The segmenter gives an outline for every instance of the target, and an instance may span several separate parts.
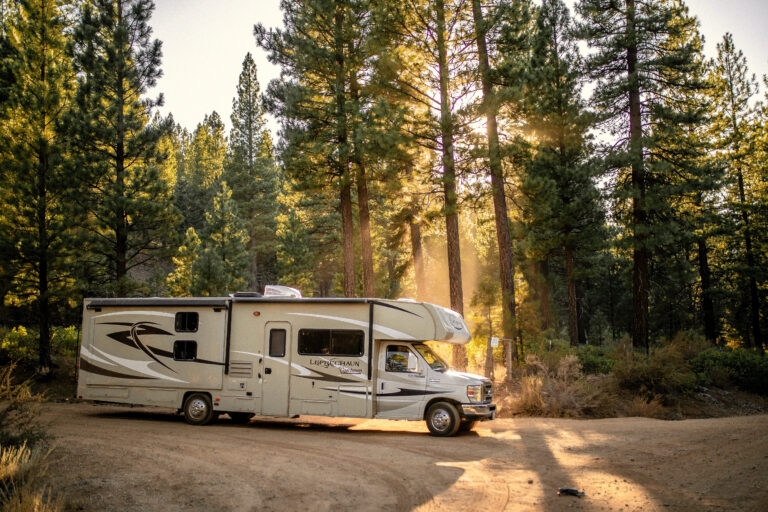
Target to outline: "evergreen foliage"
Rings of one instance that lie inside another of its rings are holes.
[[[252,56],[249,52],[245,57],[237,88],[237,96],[233,99],[232,130],[230,137],[228,154],[225,163],[224,178],[233,190],[233,199],[238,206],[241,218],[245,221],[250,240],[248,248],[251,262],[247,287],[254,290],[263,290],[265,285],[276,282],[277,275],[276,262],[277,240],[276,236],[278,209],[277,195],[278,189],[278,177],[270,134],[264,127],[264,113],[256,69]]]
[[[670,90],[696,89],[701,86],[694,81],[694,41],[684,36],[696,22],[687,13],[682,3],[663,0],[581,0],[576,8],[582,19],[579,25],[579,34],[595,51],[587,60],[588,71],[596,86],[592,99],[602,120],[618,141],[609,153],[607,164],[618,173],[615,185],[616,219],[626,225],[628,248],[633,252],[633,319],[632,338],[635,346],[648,348],[648,314],[650,287],[649,265],[656,246],[665,243],[669,225],[662,221],[669,193],[664,184],[668,169],[665,163],[652,155],[657,143],[654,132],[659,125],[680,121],[680,113],[664,100]],[[678,78],[677,83],[666,80],[673,75]]]
[[[161,42],[152,39],[149,21],[154,5],[150,0],[97,0],[83,5],[75,32],[74,58],[79,74],[75,108],[68,122],[79,159],[77,164],[81,174],[81,203],[88,216],[87,232],[88,270],[91,281],[120,296],[137,293],[136,284],[129,272],[166,255],[178,221],[168,185],[160,177],[158,143],[171,128],[171,119],[150,123],[152,109],[162,104],[162,95],[155,100],[144,97],[160,75]]]
[[[14,57],[6,101],[0,104],[2,123],[0,127],[0,179],[4,183],[0,197],[1,212],[0,222],[4,260],[0,270],[10,280],[4,298],[13,304],[35,304],[36,316],[40,334],[39,351],[39,365],[45,372],[51,367],[50,334],[52,308],[65,297],[72,282],[68,259],[74,244],[71,226],[77,217],[71,198],[72,176],[68,166],[67,139],[62,127],[62,119],[70,105],[74,83],[74,73],[66,51],[68,26],[59,0],[44,0],[39,2],[19,3],[8,24],[7,43]]]

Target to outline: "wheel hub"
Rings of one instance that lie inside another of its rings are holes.
[[[432,416],[431,422],[434,428],[441,431],[445,430],[450,426],[451,418],[447,411],[441,409],[435,412]]]
[[[205,416],[207,410],[207,406],[204,400],[200,399],[194,399],[190,404],[188,410],[191,417],[195,419],[199,419]]]

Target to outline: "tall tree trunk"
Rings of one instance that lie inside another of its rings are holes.
[[[540,278],[540,288],[539,292],[540,298],[540,309],[542,317],[541,326],[542,330],[549,330],[551,323],[551,301],[549,285],[549,271],[548,256],[538,262],[538,271]]]
[[[754,274],[756,270],[752,242],[751,227],[748,213],[746,209],[746,200],[743,173],[740,167],[737,171],[737,176],[739,192],[739,198],[741,205],[741,215],[744,226],[744,234],[747,264],[749,272],[750,315],[752,326],[753,344],[755,349],[762,353],[765,349],[759,320],[760,308],[759,293],[756,279]]]
[[[48,180],[47,180],[50,168],[50,161],[47,143],[45,136],[48,121],[46,110],[41,110],[40,115],[40,134],[38,152],[37,201],[36,209],[38,233],[38,279],[39,289],[38,304],[39,326],[39,368],[42,373],[47,373],[51,366],[50,327],[49,267],[49,237],[47,220],[48,216]],[[40,73],[40,81],[45,85],[47,72],[46,47],[47,38],[46,34],[47,26],[44,21],[41,25],[42,59]],[[47,21],[47,16],[43,5],[42,19]]]
[[[358,170],[357,177],[358,213],[362,255],[364,296],[369,297],[375,297],[375,287],[373,261],[369,206],[369,201],[365,169],[362,159],[357,159],[357,168]]]
[[[714,343],[717,339],[717,330],[712,293],[711,274],[708,259],[708,251],[705,238],[702,235],[697,241],[699,272],[701,281],[702,293],[702,313],[706,339]]]
[[[457,189],[453,142],[454,129],[448,88],[449,78],[449,72],[447,62],[447,51],[445,37],[445,13],[443,0],[435,0],[439,74],[440,80],[441,112],[441,120],[440,124],[442,144],[443,182],[445,201],[445,213],[450,295],[451,308],[463,316],[463,299],[459,231]],[[463,345],[453,345],[453,363],[456,368],[462,370],[466,368],[466,351]]]
[[[346,82],[344,46],[344,9],[343,2],[336,0],[334,14],[334,34],[336,69],[335,82],[336,116],[336,131],[339,153],[337,167],[340,183],[340,211],[342,219],[343,275],[344,296],[349,297],[355,296],[355,281],[354,232],[352,215],[351,192],[351,183],[349,167],[348,132],[345,105],[345,86]]]
[[[568,324],[569,340],[571,346],[578,346],[578,310],[576,286],[576,282],[574,272],[574,257],[572,243],[566,242],[564,250],[566,277],[568,301]]]
[[[426,298],[426,284],[425,275],[420,226],[414,217],[409,220],[409,226],[411,245],[411,249],[416,285],[416,290],[417,300],[421,301]]]
[[[496,118],[498,108],[493,91],[486,41],[487,28],[483,16],[480,0],[472,0],[472,6],[478,52],[478,63],[481,76],[483,95],[483,106],[486,116],[489,164],[493,194],[494,211],[497,242],[499,251],[503,314],[502,330],[504,338],[516,341],[517,335],[514,272],[514,266],[502,167]],[[511,346],[506,349],[506,378],[509,383],[512,379],[512,353]]]
[[[38,274],[39,294],[38,298],[39,334],[39,368],[42,373],[47,373],[51,366],[50,325],[49,268],[49,242],[47,220],[47,176],[50,163],[44,143],[41,136],[38,156],[37,203],[38,249]],[[46,118],[43,114],[43,124]]]
[[[354,259],[354,232],[350,183],[347,179],[346,183],[341,183],[340,200],[340,211],[342,219],[342,238],[343,250],[344,280],[343,284],[345,297],[353,297],[355,294],[354,268],[355,264]]]
[[[359,224],[362,258],[363,280],[363,292],[365,297],[375,297],[375,289],[374,272],[369,205],[369,199],[367,185],[366,169],[359,138],[355,137],[353,146],[354,158],[357,169],[356,183],[357,187]],[[359,111],[359,85],[356,77],[352,77],[351,86],[352,97]]]
[[[115,210],[115,273],[117,288],[117,296],[125,296],[127,292],[125,280],[127,273],[128,236],[127,227],[127,219],[122,199],[125,194],[125,131],[124,110],[125,99],[123,67],[120,63],[118,68],[115,98],[118,102],[117,119],[117,135],[115,155],[116,185],[116,194],[119,199],[116,203]],[[119,26],[123,21],[122,2],[117,2],[118,14],[117,21]],[[117,63],[125,62],[122,52],[124,48],[119,44]]]
[[[632,331],[633,347],[643,348],[649,354],[648,333],[648,310],[649,288],[648,272],[649,260],[646,229],[647,224],[646,187],[646,181],[642,137],[642,119],[639,80],[637,67],[638,55],[635,21],[635,0],[627,0],[627,30],[628,34],[627,57],[627,68],[629,87],[629,107],[630,121],[629,146],[631,162],[632,218],[634,236],[633,261],[633,327]]]

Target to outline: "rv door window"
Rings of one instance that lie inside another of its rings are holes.
[[[197,353],[197,345],[196,341],[186,340],[178,340],[174,342],[174,360],[195,360]]]
[[[417,358],[414,353],[409,350],[407,346],[401,345],[387,345],[386,371],[393,372],[399,372],[414,373],[419,371]]]
[[[272,357],[285,357],[286,335],[286,330],[282,329],[270,329],[269,356]]]
[[[363,355],[364,339],[364,332],[355,330],[300,329],[299,334],[298,351],[302,355],[321,355],[344,356],[358,356]]]
[[[175,316],[175,328],[176,332],[196,332],[198,329],[199,317],[197,312],[177,312]]]

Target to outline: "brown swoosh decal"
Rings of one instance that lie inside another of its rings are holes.
[[[100,375],[119,378],[141,380],[152,379],[151,377],[139,376],[135,376],[121,373],[102,368],[91,363],[81,358],[80,365],[81,370]]]

